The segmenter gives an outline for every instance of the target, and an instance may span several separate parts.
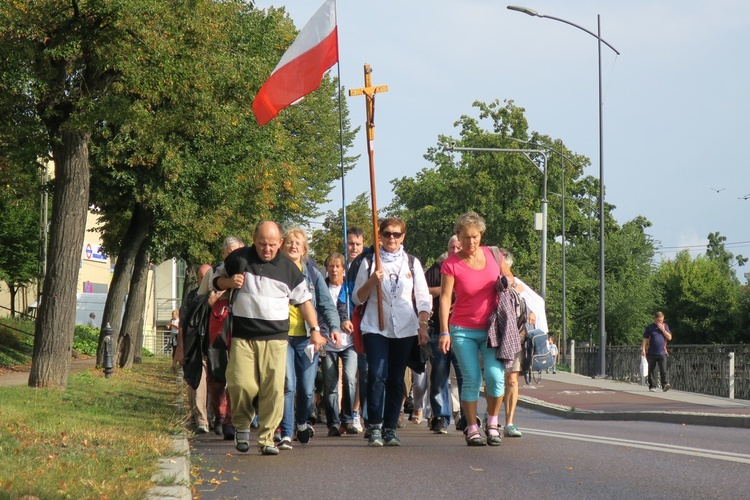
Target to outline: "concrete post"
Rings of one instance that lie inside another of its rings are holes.
[[[570,345],[570,370],[571,374],[575,373],[575,340],[571,340]]]

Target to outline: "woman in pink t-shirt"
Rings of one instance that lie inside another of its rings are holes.
[[[454,228],[461,244],[461,251],[448,257],[444,262],[441,269],[440,326],[439,348],[445,353],[453,347],[463,378],[461,392],[462,406],[467,424],[465,432],[466,441],[469,446],[499,445],[501,441],[498,422],[498,416],[504,393],[504,364],[495,357],[495,349],[487,347],[487,332],[489,315],[497,306],[497,292],[495,286],[501,270],[490,249],[479,244],[486,227],[484,219],[473,211],[459,217]],[[485,428],[486,439],[482,435],[478,426],[477,405],[482,379],[482,370],[479,360],[480,351],[483,359],[488,418]],[[451,298],[455,293],[455,301],[451,312]]]

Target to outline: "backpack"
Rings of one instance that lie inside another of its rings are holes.
[[[535,329],[527,333],[525,344],[525,356],[523,364],[523,371],[540,372],[553,366],[553,357],[548,345],[548,335],[541,330]]]
[[[207,296],[197,296],[196,289],[189,294],[180,310],[180,324],[182,329],[185,364],[183,368],[185,382],[195,389],[199,386],[202,377],[203,367],[204,344],[206,337],[210,310],[207,301]]]

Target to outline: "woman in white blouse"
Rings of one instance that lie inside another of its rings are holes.
[[[407,362],[417,343],[424,346],[429,340],[427,329],[432,301],[421,264],[418,259],[410,256],[404,251],[403,242],[406,232],[405,222],[397,218],[386,218],[380,223],[379,232],[381,269],[376,270],[372,259],[368,257],[360,267],[353,291],[354,304],[366,304],[361,329],[369,368],[367,405],[370,434],[368,446],[400,446],[400,441],[396,434],[404,393],[403,381]],[[384,330],[379,328],[377,286],[381,287],[384,324]]]

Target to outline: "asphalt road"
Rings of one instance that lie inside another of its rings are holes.
[[[576,498],[648,499],[653,498],[750,498],[750,430],[649,422],[588,421],[568,420],[519,407],[515,424],[525,433],[523,438],[504,438],[501,447],[471,448],[465,445],[462,434],[453,430],[447,435],[436,435],[428,431],[424,423],[419,426],[410,423],[398,433],[403,443],[400,448],[369,448],[361,436],[326,437],[324,426],[316,426],[318,433],[307,446],[295,443],[294,449],[275,457],[261,456],[253,446],[248,454],[237,453],[231,444],[212,434],[190,439],[195,478],[194,494],[201,499],[266,498],[284,499],[371,498]]]

